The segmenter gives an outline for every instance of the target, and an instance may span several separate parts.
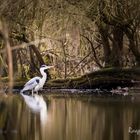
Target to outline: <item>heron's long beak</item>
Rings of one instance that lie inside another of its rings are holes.
[[[54,68],[54,66],[47,66],[47,69]]]

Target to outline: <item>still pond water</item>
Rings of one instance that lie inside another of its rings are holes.
[[[140,102],[135,102],[131,100],[122,99],[123,97],[118,99],[110,98],[103,98],[91,96],[59,96],[43,95],[43,99],[45,102],[45,108],[43,114],[40,110],[40,112],[32,110],[28,105],[25,100],[22,96],[17,94],[15,95],[11,94],[7,96],[1,94],[0,97],[0,140],[140,140]]]

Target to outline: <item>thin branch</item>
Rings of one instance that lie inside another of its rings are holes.
[[[92,52],[89,52],[77,65],[69,72],[67,76],[68,76],[73,73],[74,73],[74,71],[86,58],[91,55]]]
[[[36,45],[36,46],[40,43],[44,43],[48,41],[48,39],[53,39],[48,37],[46,38],[44,38],[40,40],[41,39],[37,39],[34,41],[32,41],[28,43],[25,43],[25,42],[19,45],[14,45],[16,46],[11,47],[11,50],[14,50],[23,48],[30,47],[32,45]],[[5,53],[5,49],[1,49],[3,50],[0,50],[1,53]],[[53,40],[60,42],[60,40],[54,39]]]
[[[80,35],[83,37],[90,43],[91,47],[95,60],[96,64],[101,68],[103,67],[99,62],[98,58],[97,57],[95,49],[91,40],[87,37],[83,35]],[[99,45],[95,48],[97,48],[101,45]]]

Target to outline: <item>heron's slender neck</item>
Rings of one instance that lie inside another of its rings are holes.
[[[45,70],[40,69],[40,73],[42,74],[42,81],[43,79],[45,83],[47,76],[47,74],[43,71]]]

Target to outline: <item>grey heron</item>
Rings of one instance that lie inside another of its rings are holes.
[[[44,70],[52,68],[54,66],[50,66],[42,65],[40,68],[40,72],[42,75],[42,77],[38,77],[38,76],[31,79],[24,85],[24,87],[20,92],[20,93],[24,93],[23,92],[31,90],[32,92],[32,96],[34,92],[34,90],[37,94],[39,90],[43,88],[44,85],[47,78],[47,75]]]

